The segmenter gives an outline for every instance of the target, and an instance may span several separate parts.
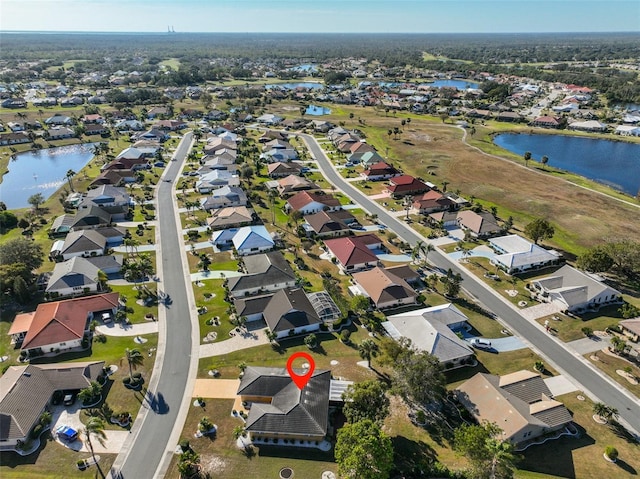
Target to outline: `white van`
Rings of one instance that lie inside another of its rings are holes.
[[[486,339],[482,338],[474,338],[470,340],[470,344],[474,347],[481,349],[491,349],[492,346],[490,341]]]

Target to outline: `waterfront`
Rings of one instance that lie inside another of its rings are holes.
[[[15,159],[9,160],[8,171],[3,177],[0,186],[0,200],[4,202],[8,209],[24,208],[29,206],[28,199],[32,194],[41,193],[46,199],[67,182],[66,175],[67,171],[72,170],[78,172],[94,157],[93,150],[93,142],[81,145],[72,145],[15,154]]]
[[[493,140],[495,144],[515,154],[522,155],[527,151],[531,152],[533,160],[538,161],[545,155],[549,158],[548,166],[566,170],[607,185],[633,196],[637,194],[640,187],[640,144],[636,144],[618,141],[561,135],[531,134],[522,134],[506,133],[495,136]]]

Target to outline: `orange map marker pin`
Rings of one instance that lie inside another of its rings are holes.
[[[315,364],[313,359],[308,353],[304,352],[296,352],[290,356],[287,362],[287,371],[291,378],[299,389],[302,390],[307,384],[311,377],[313,373],[315,368]],[[294,372],[293,367],[293,361],[298,358],[304,358],[308,362],[309,366],[308,371],[303,375],[298,375]]]

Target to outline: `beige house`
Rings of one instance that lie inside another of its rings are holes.
[[[353,278],[358,288],[362,293],[370,298],[378,309],[383,309],[416,303],[417,293],[409,285],[406,281],[384,268],[374,267],[373,269],[353,274]]]
[[[480,422],[496,423],[502,430],[502,440],[511,442],[517,448],[542,435],[565,428],[572,420],[571,414],[561,402],[554,400],[552,394],[542,378],[536,372],[523,370],[502,376],[498,376],[479,372],[456,389],[457,398],[466,409]]]

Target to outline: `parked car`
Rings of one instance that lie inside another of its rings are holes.
[[[70,406],[74,404],[76,398],[75,394],[71,393],[68,393],[67,395],[66,393],[63,399],[63,404],[66,406]]]
[[[65,425],[61,425],[56,428],[55,432],[57,436],[64,440],[68,442],[74,442],[78,437],[78,432],[74,429],[70,427]]]
[[[104,313],[102,313],[101,318],[104,324],[111,322],[112,319],[111,314],[112,313],[106,312]]]
[[[491,349],[492,345],[490,341],[486,339],[482,338],[474,338],[470,340],[470,344],[474,347],[481,349]]]

